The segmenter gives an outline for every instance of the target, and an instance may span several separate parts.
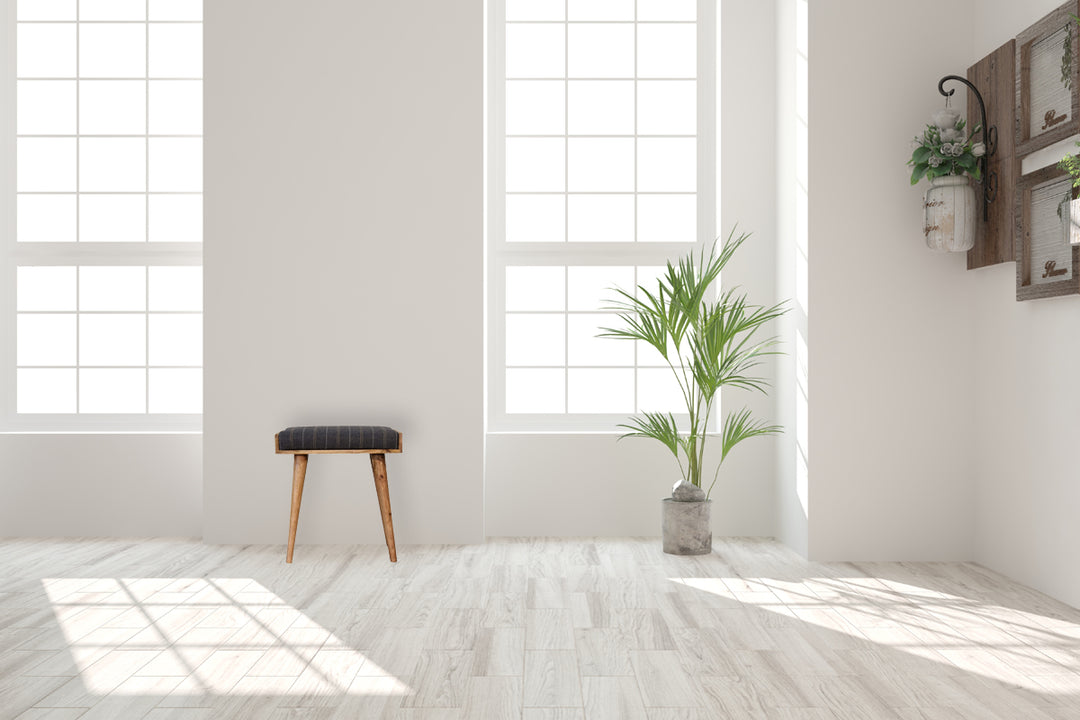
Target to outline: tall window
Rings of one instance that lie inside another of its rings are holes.
[[[631,291],[640,284],[653,285],[666,260],[712,240],[715,232],[715,2],[690,0],[498,0],[493,3],[489,132],[490,350],[490,421],[493,429],[609,430],[627,414],[640,410],[680,410],[681,397],[663,358],[647,347],[596,337],[614,318],[605,308],[616,287]]]
[[[4,255],[2,288],[9,288],[0,307],[4,318],[3,394],[5,425],[16,429],[78,430],[83,429],[199,429],[202,391],[202,0],[17,0],[15,13],[0,25],[16,46],[15,61],[0,108],[15,108],[13,142],[2,150],[15,161],[0,164],[12,176],[4,179]]]

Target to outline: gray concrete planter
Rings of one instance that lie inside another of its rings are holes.
[[[662,533],[663,551],[668,554],[681,555],[701,555],[711,553],[712,532],[711,527],[711,500],[688,502],[675,500],[671,498],[663,498],[662,503]]]

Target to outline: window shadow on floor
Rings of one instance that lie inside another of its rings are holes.
[[[451,719],[715,718],[1056,719],[1073,717],[1080,702],[1080,612],[971,563],[809,563],[773,540],[717,539],[713,555],[687,558],[663,555],[656,539],[498,539],[479,546],[404,546],[397,564],[388,563],[382,547],[305,546],[288,566],[279,546],[210,546],[182,540],[9,541],[0,543],[0,718],[352,718]]]

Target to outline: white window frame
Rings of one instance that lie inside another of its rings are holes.
[[[488,0],[488,145],[487,149],[488,327],[488,431],[498,433],[622,433],[616,424],[625,423],[630,413],[600,414],[563,413],[551,414],[510,414],[505,412],[505,364],[506,270],[507,266],[663,266],[667,261],[710,246],[716,237],[719,224],[718,185],[718,0],[697,0],[697,241],[693,243],[586,243],[582,242],[510,243],[505,241],[505,0]],[[674,414],[681,421],[688,419],[686,412]],[[564,317],[574,313],[566,309]],[[637,373],[637,363],[630,367]],[[565,126],[566,137],[572,137]]]
[[[18,243],[16,236],[16,144],[17,2],[4,2],[0,11],[0,321],[0,432],[52,433],[109,432],[134,433],[197,433],[202,431],[202,414],[134,413],[130,414],[80,413],[62,414],[18,414],[16,404],[16,279],[18,266],[202,266],[203,242],[163,243]],[[151,312],[148,306],[142,313],[149,319]],[[197,21],[152,21],[176,23]],[[148,355],[145,370],[151,368]],[[146,138],[152,137],[147,127]]]

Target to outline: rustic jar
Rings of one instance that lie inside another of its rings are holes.
[[[966,176],[958,175],[934,177],[924,199],[925,219],[924,230],[927,246],[932,250],[942,252],[965,252],[974,246],[976,227],[976,198],[974,190],[970,185]]]

